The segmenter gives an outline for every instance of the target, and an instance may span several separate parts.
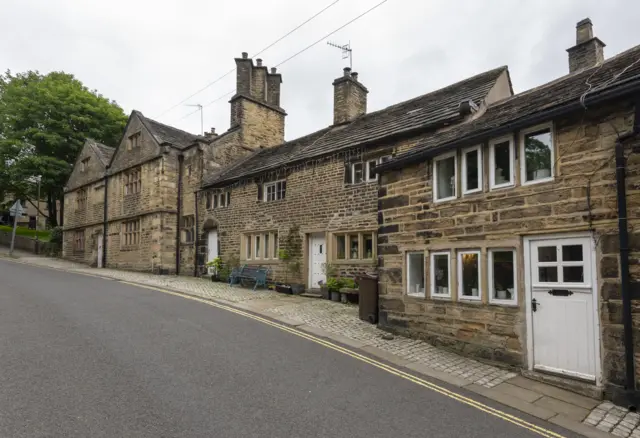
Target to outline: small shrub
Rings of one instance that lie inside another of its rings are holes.
[[[62,244],[63,235],[62,228],[63,227],[56,227],[52,229],[50,233],[50,237],[49,241],[52,243],[58,244]]]

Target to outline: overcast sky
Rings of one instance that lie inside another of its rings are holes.
[[[166,113],[162,113],[234,67],[233,59],[245,51],[252,55],[336,0],[37,0],[0,0],[0,69],[16,72],[35,70],[46,72],[61,70],[73,74],[87,86],[118,102],[127,113],[136,108],[147,116],[195,133],[200,133],[200,113],[183,118],[194,109],[183,104]],[[607,58],[640,43],[640,0],[390,0],[328,39],[341,44],[352,42],[354,70],[369,90],[368,111],[374,111],[502,65],[508,65],[516,93],[568,73],[567,49],[575,43],[575,23],[586,17],[593,19],[595,34],[606,43],[605,54]],[[287,112],[286,139],[292,139],[331,124],[333,91],[331,84],[347,64],[339,50],[328,46],[323,42],[278,67],[283,76],[281,105]],[[382,0],[339,0],[334,6],[260,56],[268,67],[274,66],[378,3]],[[227,96],[204,108],[204,130],[214,126],[220,134],[229,127],[229,105]],[[233,73],[185,102],[204,105],[235,89]]]

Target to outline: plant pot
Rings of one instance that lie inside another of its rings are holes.
[[[534,171],[534,180],[548,178],[551,176],[550,169],[542,169]]]
[[[211,276],[211,281],[214,282],[220,282],[221,280],[219,276],[220,275],[214,274],[212,275]]]
[[[291,286],[287,285],[280,285],[280,284],[275,286],[275,290],[278,292],[282,293],[291,294]]]
[[[305,286],[302,284],[293,284],[289,287],[291,288],[291,293],[297,295],[305,292]]]
[[[321,287],[321,292],[322,298],[327,300],[331,299],[331,295],[329,291],[328,287],[324,286]]]
[[[507,295],[507,291],[505,290],[498,290],[497,293],[497,299],[504,300],[508,298]]]
[[[331,291],[331,300],[335,302],[340,302],[341,298],[341,295],[339,291]]]

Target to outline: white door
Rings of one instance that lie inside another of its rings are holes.
[[[528,306],[532,333],[532,350],[533,368],[539,370],[595,382],[598,369],[598,360],[595,307],[596,290],[593,260],[595,259],[590,237],[529,240],[527,291]]]
[[[320,281],[326,281],[326,277],[323,271],[326,260],[326,242],[324,233],[309,234],[309,288],[320,288]]]
[[[218,235],[217,230],[211,230],[208,234],[208,255],[207,262],[214,260],[219,255],[218,244]],[[210,271],[214,268],[209,268],[209,273],[212,274],[214,273]]]
[[[101,234],[97,236],[97,267],[102,269],[103,265],[103,235]]]

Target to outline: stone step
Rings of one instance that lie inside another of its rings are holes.
[[[322,295],[320,294],[310,292],[306,292],[299,295],[303,297],[314,298],[322,298]]]

